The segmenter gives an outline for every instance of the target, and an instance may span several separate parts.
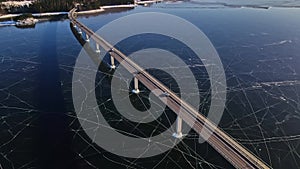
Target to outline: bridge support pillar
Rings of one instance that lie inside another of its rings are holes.
[[[81,34],[82,34],[82,32],[80,28],[78,28],[78,33]]]
[[[132,91],[133,93],[138,94],[140,92],[138,86],[138,78],[137,80],[136,76],[135,74],[134,81],[134,89]]]
[[[115,69],[116,67],[114,61],[114,57],[112,56],[110,56],[111,62],[111,66],[110,67],[111,69]]]
[[[183,137],[182,130],[182,119],[178,116],[176,120],[176,131],[177,132],[173,133],[173,137],[177,138],[178,139],[182,138]]]
[[[91,41],[89,39],[89,35],[88,34],[84,34],[86,35],[86,42],[87,42]]]
[[[96,53],[100,53],[100,50],[99,45],[100,44],[96,43]]]

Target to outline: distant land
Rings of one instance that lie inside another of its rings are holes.
[[[58,12],[67,12],[71,9],[77,4],[79,9],[79,11],[88,10],[99,9],[100,6],[108,5],[112,5],[133,4],[135,0],[25,0],[27,1],[21,0],[10,1],[4,0],[0,0],[0,16],[6,14],[32,13]]]
[[[99,9],[100,6],[116,5],[120,5],[135,4],[135,0],[5,0],[0,0],[0,15],[10,14],[31,13],[59,12],[67,12],[71,9],[76,5],[78,5],[78,11],[85,11]],[[245,1],[239,0],[182,0],[187,1],[191,3],[206,6],[213,5],[238,8],[241,7],[260,8],[267,9],[270,7],[295,7],[300,8],[300,1],[298,0],[265,0],[266,1],[258,0]],[[171,1],[182,1],[180,0],[168,0]],[[148,1],[146,0],[136,0],[137,1]]]

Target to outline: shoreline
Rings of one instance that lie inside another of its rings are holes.
[[[51,16],[66,15],[69,13],[67,12],[48,12],[46,13],[32,13],[32,16],[37,17],[42,17]],[[25,13],[21,13],[19,14],[10,14],[2,15],[1,14],[0,19],[11,19],[18,16],[22,15]]]
[[[165,0],[153,0],[139,1],[136,0],[135,3],[137,5],[142,5],[146,6],[150,4],[162,2]]]
[[[82,11],[76,12],[79,14],[94,14],[103,12],[107,9],[122,8],[134,8],[138,6],[139,5],[143,6],[147,6],[154,3],[159,3],[164,1],[166,0],[147,0],[143,1],[139,0],[135,0],[134,3],[135,4],[116,5],[112,5],[100,6],[99,9],[97,9]],[[240,8],[254,8],[269,9],[273,7],[276,8],[300,8],[300,6],[298,5],[293,6],[279,5],[270,6],[262,5],[239,5],[222,3],[215,2],[217,3],[209,3],[212,4],[217,4],[222,5],[227,7]],[[53,16],[66,15],[69,13],[67,12],[46,12],[44,13],[33,13],[31,14],[35,17],[49,17]],[[0,20],[12,19],[13,18],[21,15],[25,13],[20,13],[18,14],[7,14],[1,15],[0,13]]]
[[[82,11],[77,12],[78,15],[87,15],[100,13],[105,12],[110,9],[124,9],[128,8],[129,9],[134,8],[138,6],[137,4],[130,4],[126,5],[116,5],[102,6],[97,9],[92,10]],[[68,14],[68,12],[48,12],[44,13],[34,13],[31,15],[38,19],[38,21],[37,23],[41,21],[46,21],[51,19],[48,18],[47,20],[47,17],[52,17],[63,16],[63,15],[67,16]],[[16,26],[17,24],[17,22],[11,20],[14,18],[18,16],[23,15],[23,13],[19,13],[21,14],[8,14],[0,16],[0,20],[4,20],[2,21],[0,21],[0,27],[7,26]]]
[[[134,8],[138,6],[138,4],[129,4],[127,5],[115,5],[103,6],[99,7],[99,9],[88,10],[86,11],[80,11],[76,13],[80,14],[91,14],[104,12],[106,9],[123,8]],[[31,14],[35,17],[44,17],[51,16],[66,15],[69,13],[67,12],[47,12],[45,13],[33,13]],[[0,19],[11,19],[18,16],[22,15],[24,13],[19,13],[21,14],[10,14],[0,15]],[[155,2],[157,1],[152,1]]]
[[[137,7],[137,4],[129,4],[125,5],[116,5],[102,6],[98,9],[83,11],[76,12],[76,13],[81,15],[86,14],[94,14],[104,12],[108,9],[123,8],[133,8]]]

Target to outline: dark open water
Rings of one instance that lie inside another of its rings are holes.
[[[177,146],[172,150],[158,156],[138,160],[120,157],[105,151],[91,142],[85,134],[81,131],[73,109],[71,91],[72,69],[82,47],[71,31],[68,20],[38,23],[34,29],[20,29],[13,27],[0,27],[0,34],[0,145],[0,168],[8,169],[13,168],[73,168],[154,168],[231,168],[233,167],[207,144],[198,144],[197,136],[193,132]],[[254,153],[260,157],[274,168],[300,168],[300,72],[300,10],[296,8],[273,8],[269,9],[214,7],[210,8],[188,3],[178,3],[176,4],[157,4],[148,8],[138,7],[133,10],[80,18],[81,21],[95,31],[107,23],[122,16],[140,12],[163,12],[176,15],[189,21],[198,27],[209,37],[219,54],[225,70],[228,86],[228,94],[226,108],[220,126],[227,132]],[[183,60],[188,61],[192,56],[187,51],[179,50],[181,44],[164,37],[153,35],[142,35],[127,39],[118,44],[118,47],[128,54],[140,49],[159,46],[171,50],[180,55]],[[110,96],[109,88],[110,76],[104,65],[98,75],[99,83],[97,94],[99,103],[112,113],[106,116],[116,128],[126,128],[132,124],[127,121],[120,123],[113,122],[120,117],[114,112],[113,106],[107,100]],[[169,75],[153,71],[152,73],[168,85],[173,84],[176,92],[176,84]],[[132,130],[138,136],[143,129],[146,134],[152,128]],[[170,114],[169,118],[174,121],[174,117]]]

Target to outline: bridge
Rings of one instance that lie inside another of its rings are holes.
[[[182,136],[181,130],[183,121],[191,127],[199,134],[203,132],[208,135],[211,134],[207,141],[211,146],[235,167],[239,169],[269,169],[271,167],[240,144],[216,125],[199,112],[193,107],[181,99],[172,91],[138,65],[128,57],[90,29],[88,27],[76,20],[76,7],[69,12],[68,16],[73,27],[77,30],[79,34],[84,35],[87,42],[94,39],[96,46],[96,52],[100,53],[100,46],[107,52],[110,54],[110,67],[115,70],[115,59],[134,76],[134,88],[133,92],[137,94],[139,93],[138,83],[140,82],[151,91],[156,90],[155,95],[173,111],[177,114],[176,127],[176,132],[172,135],[176,138],[181,138]]]

